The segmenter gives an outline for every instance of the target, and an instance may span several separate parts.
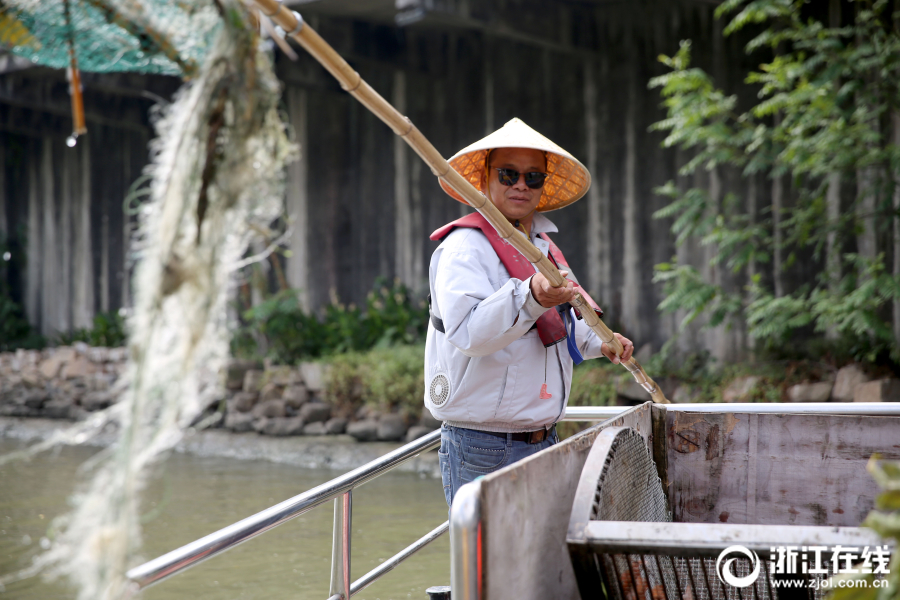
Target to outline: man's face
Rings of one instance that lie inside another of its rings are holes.
[[[526,186],[523,173],[536,171],[546,173],[546,160],[544,154],[538,150],[522,148],[500,148],[491,152],[486,175],[490,189],[490,198],[494,204],[507,219],[511,220],[522,219],[532,214],[539,203],[542,195],[542,189],[532,189]],[[511,186],[500,184],[497,168],[512,169],[521,173],[517,181]]]

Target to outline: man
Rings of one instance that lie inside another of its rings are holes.
[[[573,359],[606,357],[616,363],[621,362],[582,321],[572,318],[569,304],[577,290],[589,298],[566,269],[561,272],[570,278],[564,287],[554,288],[522,255],[501,238],[477,212],[438,229],[431,238],[443,240],[432,256],[429,270],[432,318],[427,337],[425,364],[425,405],[443,424],[439,456],[445,495],[449,505],[460,486],[559,442],[554,425],[563,416],[571,385]],[[590,174],[573,156],[515,118],[498,131],[462,150],[450,160],[450,164],[480,190],[520,232],[561,267],[566,268],[565,258],[545,234],[558,230],[541,212],[566,206],[584,196],[590,184]],[[634,347],[629,340],[616,333],[624,348],[623,360],[629,360]],[[441,182],[446,192],[458,200],[462,199]]]

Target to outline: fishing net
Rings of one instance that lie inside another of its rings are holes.
[[[114,600],[131,596],[137,585],[124,577],[128,568],[141,562],[140,494],[151,468],[193,427],[203,428],[205,409],[215,419],[221,400],[218,374],[227,362],[229,345],[227,310],[230,282],[254,233],[280,215],[284,194],[285,164],[296,154],[278,110],[280,87],[267,54],[261,50],[249,12],[236,0],[217,0],[223,10],[208,52],[193,78],[181,88],[171,103],[157,110],[155,121],[158,137],[151,145],[151,163],[145,172],[151,178],[149,198],[137,211],[140,224],[130,247],[138,257],[134,278],[135,302],[128,324],[130,360],[121,402],[35,447],[34,452],[61,443],[80,443],[110,423],[119,426],[118,442],[86,467],[93,475],[74,498],[71,513],[54,521],[51,547],[22,572],[0,577],[0,585],[38,573],[67,576],[78,586],[78,600]]]
[[[70,65],[69,49],[72,44],[79,69],[88,72],[119,72],[124,71],[174,75],[185,77],[193,77],[212,45],[215,32],[222,22],[213,0],[0,0],[0,44],[14,54],[48,67],[62,69]]]

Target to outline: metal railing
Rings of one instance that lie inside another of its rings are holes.
[[[451,585],[454,590],[459,590],[457,598],[475,600],[479,597],[480,561],[477,550],[480,509],[477,482],[461,488],[454,503],[450,521],[442,524],[365,575],[350,583],[350,556],[353,489],[440,445],[440,431],[436,430],[367,464],[130,570],[126,575],[136,589],[145,588],[183,571],[305,513],[330,500],[335,501],[331,583],[328,600],[347,600],[450,529],[451,533]],[[900,415],[900,404],[860,403],[755,404],[700,404],[666,405],[665,410],[692,412],[810,413],[858,415]],[[567,407],[563,421],[596,421],[614,418],[628,407]]]
[[[366,587],[446,531],[450,525],[446,522],[351,584],[350,579],[350,531],[353,489],[440,445],[440,431],[436,430],[373,461],[318,486],[128,571],[126,575],[135,589],[142,589],[181,572],[305,513],[330,500],[335,500],[335,521],[330,598],[347,598]]]
[[[357,580],[350,583],[351,568],[350,561],[352,510],[352,490],[408,461],[440,445],[440,431],[436,430],[373,461],[329,481],[130,570],[125,574],[136,590],[145,588],[188,569],[305,513],[330,500],[334,500],[334,519],[331,578],[329,600],[346,600],[372,583],[450,529],[450,521],[445,522]],[[564,420],[604,420],[622,412],[622,407],[589,407],[567,410]]]

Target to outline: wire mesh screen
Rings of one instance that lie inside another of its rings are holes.
[[[591,520],[644,521],[664,522],[672,520],[654,462],[650,456],[644,440],[639,433],[631,429],[624,429],[613,441],[607,454],[602,473],[597,484],[592,513]]]
[[[710,549],[692,548],[687,542],[677,556],[661,553],[592,553],[586,560],[584,546],[572,546],[570,537],[570,548],[583,599],[599,597],[601,581],[604,594],[612,600],[760,600],[792,599],[821,600],[827,591],[809,580],[814,578],[823,579],[831,575],[781,575],[772,573],[764,557],[758,557],[759,575],[753,583],[743,588],[724,583],[717,572],[717,559],[708,557]],[[614,438],[603,442],[609,445],[595,447],[602,455],[593,452],[583,473],[578,495],[592,493],[589,521],[622,521],[671,522],[672,518],[657,470],[646,443],[639,433],[630,429],[622,428],[608,433]],[[747,558],[728,555],[735,558],[728,567],[736,578],[749,577],[757,565]],[[577,521],[576,509],[588,499],[576,497],[572,519]],[[586,476],[594,479],[595,485],[584,485]],[[602,464],[597,476],[597,463]]]
[[[766,562],[762,561],[760,576],[749,587],[739,588],[723,583],[716,572],[716,560],[712,558],[695,557],[687,558],[662,554],[597,554],[598,565],[609,598],[632,600],[648,599],[653,600],[759,600],[794,599],[817,600],[824,598],[828,591],[820,583],[830,575],[772,575]],[[749,559],[739,558],[732,563],[731,570],[738,577],[747,577],[752,571],[753,565]]]

